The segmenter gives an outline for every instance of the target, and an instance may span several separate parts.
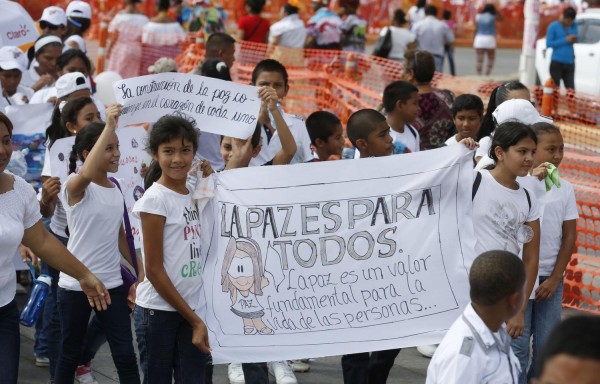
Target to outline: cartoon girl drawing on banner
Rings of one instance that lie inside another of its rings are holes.
[[[263,323],[264,311],[256,296],[262,296],[262,289],[268,285],[269,281],[264,275],[260,247],[254,240],[247,238],[236,239],[231,237],[227,246],[222,267],[222,276],[221,283],[223,292],[229,292],[232,303],[231,311],[243,319],[244,334],[249,335],[256,333],[263,335],[273,334],[273,330]]]

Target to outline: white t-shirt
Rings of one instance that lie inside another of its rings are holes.
[[[198,148],[196,154],[201,159],[206,159],[210,163],[212,167],[215,171],[222,170],[225,166],[224,160],[220,152],[221,135],[216,134],[208,132],[201,132],[198,142],[199,143]]]
[[[404,60],[404,54],[406,50],[408,44],[415,42],[416,38],[415,34],[407,29],[393,26],[390,26],[392,43],[392,47],[388,55],[388,59],[399,60]],[[387,28],[383,28],[380,35],[384,37],[387,32]]]
[[[119,230],[122,224],[124,199],[119,189],[115,186],[108,188],[100,186],[92,182],[88,186],[81,201],[70,207],[68,203],[68,195],[66,187],[76,174],[71,174],[63,184],[59,195],[66,212],[70,235],[67,247],[83,264],[103,282],[107,289],[120,287],[123,283],[120,271],[120,262],[121,256],[118,247]],[[61,271],[58,285],[63,288],[76,291],[82,291],[78,281],[62,272]]]
[[[453,136],[446,140],[445,143],[448,146],[450,146],[458,144],[460,142],[456,139],[456,135],[453,135]]]
[[[13,189],[4,193],[0,194],[0,308],[10,303],[14,298],[16,287],[15,269],[13,263],[14,257],[22,240],[25,230],[31,227],[41,219],[40,211],[35,192],[32,186],[23,179],[8,172],[4,172],[5,175],[11,175],[14,179]]]
[[[200,235],[201,231],[200,218],[197,208],[192,199],[193,190],[188,186],[189,193],[186,195],[180,194],[156,182],[151,187],[147,189],[142,198],[135,203],[132,213],[136,218],[140,218],[142,212],[165,217],[165,221],[163,241],[163,264],[166,272],[175,287],[184,300],[194,309],[198,303],[198,298],[202,282],[201,278],[204,262],[200,255]],[[136,304],[145,308],[169,311],[176,310],[162,298],[147,278],[146,279],[138,285],[136,293]],[[142,247],[142,254],[145,264],[145,251]],[[140,233],[142,243],[144,236],[143,229]]]
[[[524,224],[539,219],[540,215],[535,193],[528,191],[531,203],[530,208],[525,190],[521,185],[517,190],[509,189],[497,182],[488,170],[481,170],[481,182],[473,200],[473,224],[476,238],[475,255],[479,255],[486,251],[497,250],[507,250],[519,256],[523,245],[523,241],[526,237],[528,227],[523,229]],[[467,260],[466,268],[470,269],[473,260]]]
[[[390,129],[390,134],[392,137],[394,142],[400,142],[404,144],[411,152],[418,152],[420,149],[420,137],[418,132],[415,128],[405,124],[404,132],[400,132]]]
[[[295,115],[284,113],[284,118],[295,140],[297,147],[296,152],[290,163],[291,164],[307,162],[313,158],[311,147],[311,143],[309,135],[303,119]],[[262,148],[259,154],[251,160],[249,166],[261,166],[274,158],[278,151],[282,148],[279,136],[277,130],[268,142],[267,135],[263,126],[261,132]]]
[[[279,21],[271,25],[269,34],[270,43],[274,37],[280,36],[279,46],[295,48],[303,48],[305,43],[307,32],[304,23],[297,13],[292,15],[289,15],[283,18]]]
[[[551,190],[546,192],[545,186],[545,182],[529,175],[528,177],[516,179],[529,191],[534,190],[540,206],[541,220],[541,232],[539,266],[539,276],[549,276],[552,274],[561,245],[562,241],[562,226],[564,221],[575,220],[579,217],[573,185],[564,179],[560,179],[561,187],[552,186]]]
[[[409,9],[408,14],[409,19],[412,25],[424,19],[425,17],[425,8],[419,8],[415,5]]]

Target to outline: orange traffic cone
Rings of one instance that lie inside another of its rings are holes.
[[[555,100],[554,95],[555,87],[555,83],[551,77],[546,80],[544,84],[543,90],[542,103],[541,114],[547,116],[553,116],[554,102]]]
[[[350,79],[354,79],[357,77],[358,71],[357,63],[355,54],[351,51],[347,56],[344,71],[345,78],[346,77]]]

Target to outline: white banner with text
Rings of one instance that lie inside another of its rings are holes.
[[[346,354],[438,343],[468,302],[468,278],[464,260],[473,258],[474,237],[471,220],[472,152],[460,145],[424,152],[381,158],[253,168],[218,173],[215,197],[203,213],[205,236],[202,255],[206,257],[200,312],[209,329],[214,363],[273,361]]]

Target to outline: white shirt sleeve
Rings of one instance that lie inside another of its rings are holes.
[[[41,219],[41,215],[39,205],[34,188],[24,180],[19,178],[15,175],[15,187],[17,187],[17,182],[21,194],[22,192],[25,196],[25,200],[29,202],[26,206],[23,219],[23,223],[25,230],[31,227],[35,224]]]
[[[527,190],[531,204],[531,208],[530,208],[526,222],[531,222],[536,220],[540,218],[540,213],[539,204],[537,200],[537,198],[534,192],[534,191]]]
[[[167,208],[165,204],[165,200],[166,196],[162,196],[162,194],[159,189],[155,187],[147,190],[142,198],[136,202],[132,210],[133,216],[139,219],[142,212],[156,215],[160,216],[167,217]]]
[[[427,372],[426,384],[445,384],[449,383],[474,384],[478,384],[482,382],[480,361],[473,357],[465,356],[457,353],[452,356],[448,356],[445,359],[430,363]]]

